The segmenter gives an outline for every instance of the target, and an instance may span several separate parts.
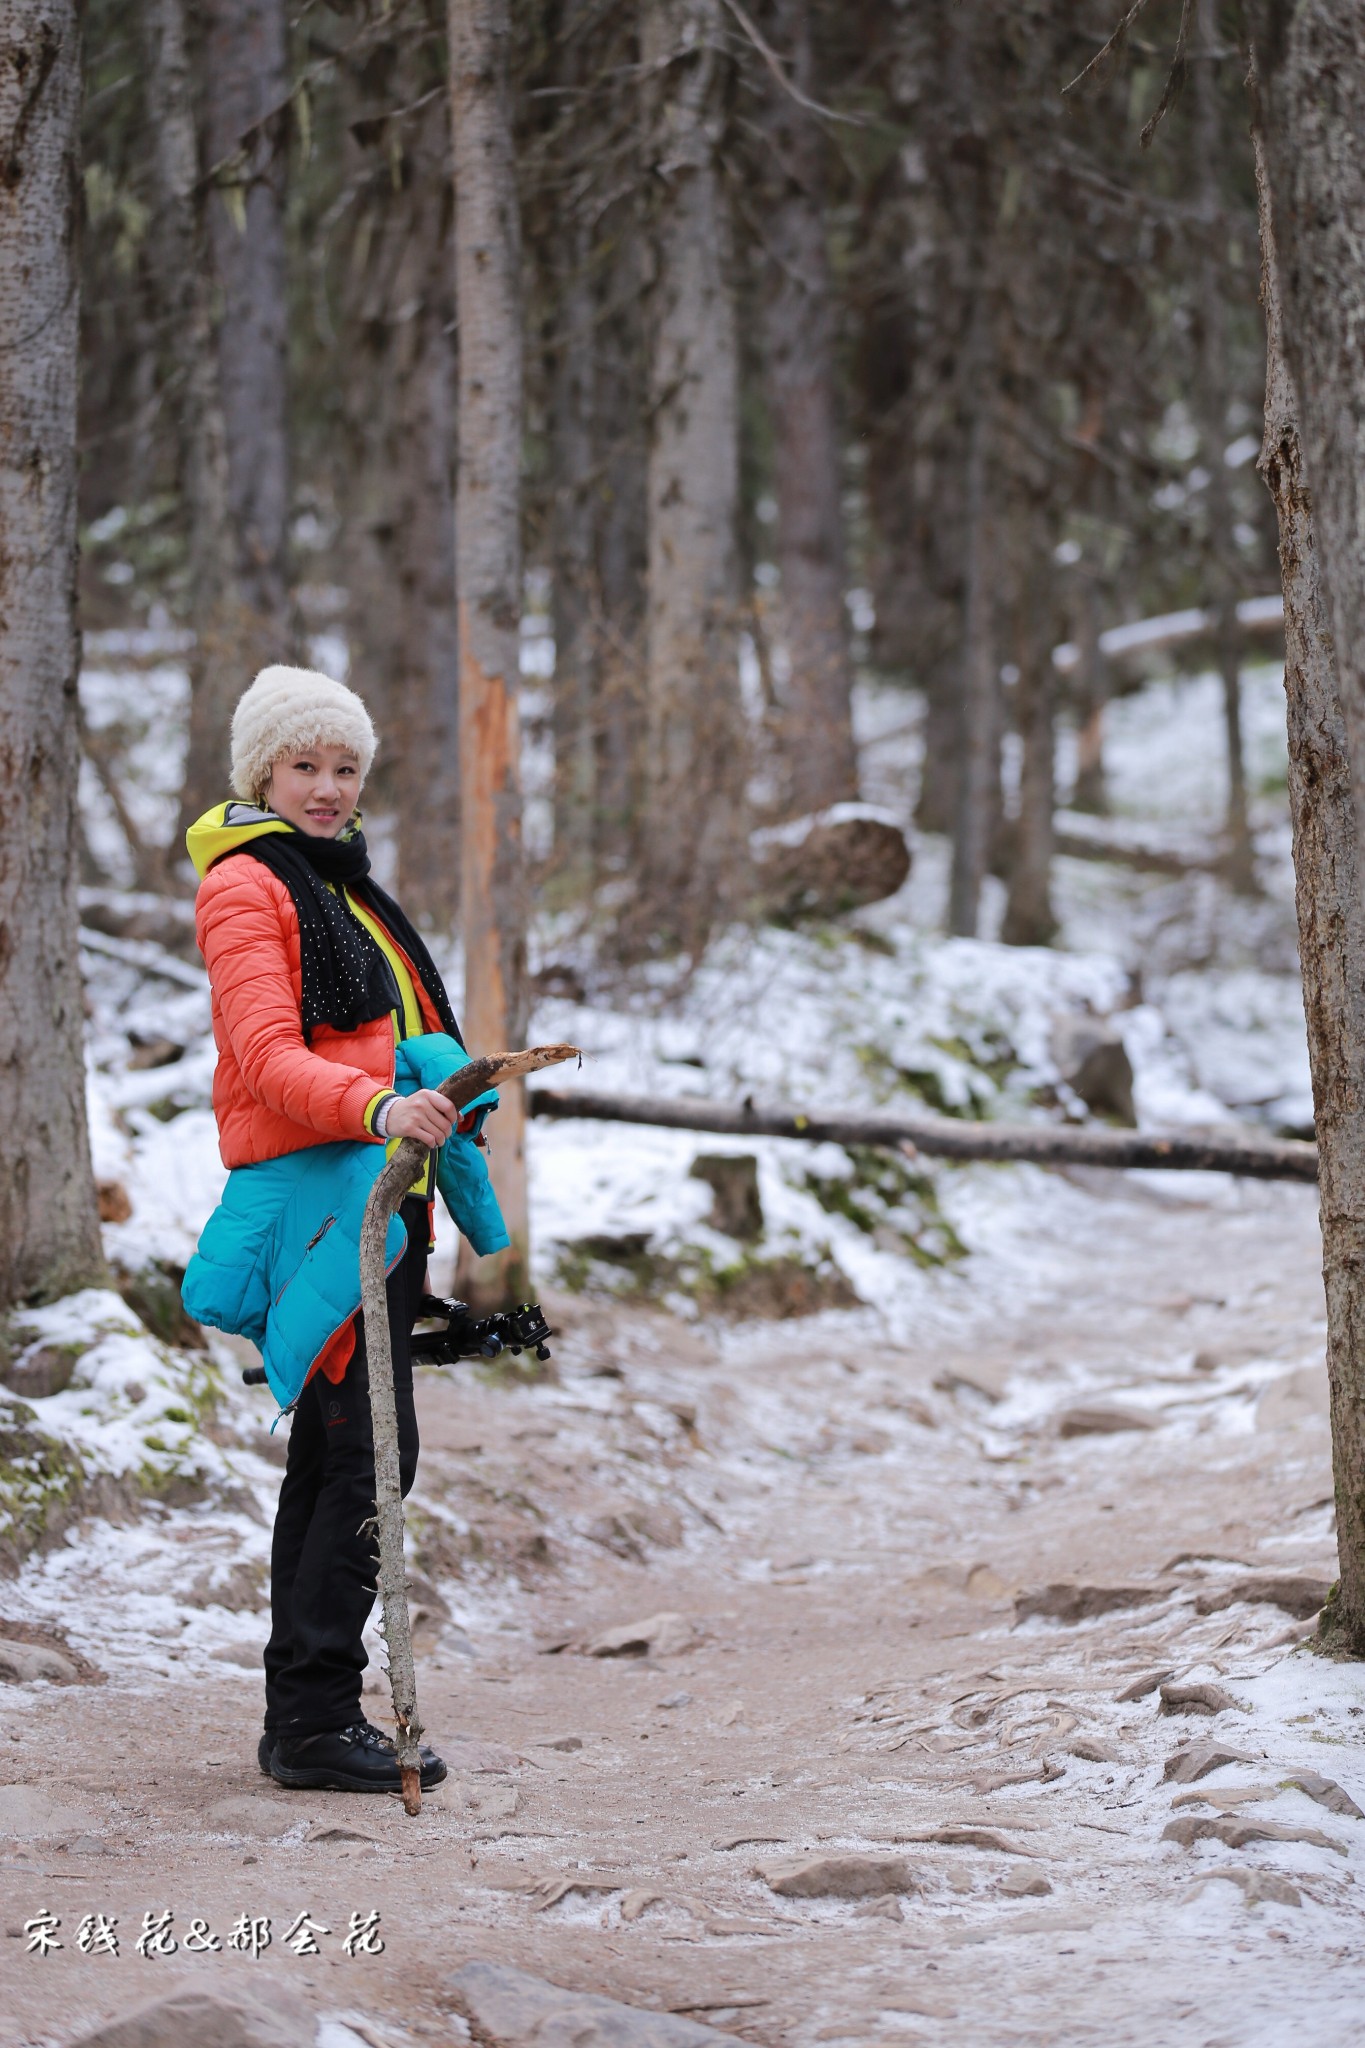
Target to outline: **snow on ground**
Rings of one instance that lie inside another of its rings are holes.
[[[1092,1013],[1120,1032],[1133,1067],[1139,1122],[1151,1126],[1245,1118],[1302,1129],[1311,1117],[1293,942],[1279,673],[1265,666],[1246,671],[1244,712],[1264,896],[1242,905],[1206,874],[1176,880],[1074,859],[1057,864],[1063,943],[1047,950],[941,937],[947,849],[923,838],[901,895],[834,927],[725,933],[684,985],[646,976],[625,988],[604,978],[587,947],[550,919],[538,933],[538,957],[576,971],[589,994],[539,1003],[532,1035],[582,1045],[583,1071],[555,1074],[558,1086],[759,1100],[824,1110],[894,1107],[986,1117],[1085,1115],[1057,1072],[1050,1041],[1058,1015]],[[963,1291],[1017,1287],[1039,1212],[1084,1214],[1093,1197],[1032,1169],[910,1167],[841,1151],[622,1126],[534,1122],[529,1135],[536,1268],[543,1281],[663,1300],[687,1315],[709,1312],[728,1288],[775,1264],[816,1274],[819,1298],[892,1330],[952,1313]],[[213,1057],[206,986],[179,906],[131,894],[132,867],[108,790],[87,766],[81,798],[91,850],[113,885],[86,891],[92,925],[135,914],[164,941],[88,932],[82,954],[89,995],[89,1103],[96,1173],[128,1190],[131,1217],[105,1227],[109,1257],[125,1276],[155,1265],[173,1285],[223,1184],[210,1103]],[[1134,829],[1214,833],[1223,796],[1219,684],[1210,676],[1150,685],[1110,706],[1107,761],[1115,812]],[[168,838],[181,762],[186,685],[178,636],[156,621],[138,632],[90,635],[81,696],[91,731],[110,740],[119,794],[149,840]],[[867,797],[909,828],[918,774],[918,703],[903,692],[864,685],[857,706]],[[124,1475],[133,1450],[163,1429],[150,1411],[130,1421],[106,1348],[135,1346],[124,1306],[120,1337],[88,1332],[94,1364],[81,1394],[82,1458]],[[742,1248],[711,1225],[711,1189],[689,1171],[699,1153],[754,1155],[765,1228],[761,1243]],[[170,1355],[151,1336],[121,1378],[160,1389]],[[441,1220],[436,1278],[453,1278],[454,1232]],[[63,1393],[40,1404],[67,1431],[76,1396]],[[997,927],[1002,890],[990,883],[983,927]],[[543,746],[528,753],[530,783],[549,773]],[[539,679],[546,661],[532,634],[527,667]],[[528,689],[539,731],[542,688]],[[1070,741],[1063,738],[1059,770],[1065,787]]]

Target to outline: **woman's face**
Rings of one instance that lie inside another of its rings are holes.
[[[267,797],[268,806],[295,828],[311,836],[334,839],[348,822],[357,804],[361,785],[358,759],[350,750],[336,746],[319,746],[280,758],[273,767]]]

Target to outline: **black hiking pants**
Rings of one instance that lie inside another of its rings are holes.
[[[272,1542],[271,1633],[264,1655],[266,1690],[265,1727],[279,1735],[299,1737],[343,1729],[361,1720],[362,1677],[368,1660],[361,1639],[377,1593],[378,1547],[371,1523],[376,1512],[373,1439],[363,1315],[353,1355],[339,1384],[316,1371],[294,1408]],[[402,1494],[406,1496],[414,1482],[419,1446],[414,1404],[410,1338],[424,1284],[428,1250],[428,1211],[425,1199],[409,1198],[400,1211],[408,1233],[407,1250],[388,1278],[388,1317],[393,1359]]]

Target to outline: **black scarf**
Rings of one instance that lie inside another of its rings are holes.
[[[402,1007],[392,971],[379,946],[346,905],[340,892],[345,888],[372,913],[409,959],[446,1032],[463,1047],[463,1041],[447,991],[424,942],[397,903],[370,876],[370,862],[363,832],[357,829],[334,841],[291,830],[258,835],[238,850],[267,866],[287,887],[299,918],[302,985],[302,1028],[306,1042],[320,1023],[344,1032]]]

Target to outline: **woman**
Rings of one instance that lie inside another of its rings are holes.
[[[436,1154],[438,1185],[477,1253],[499,1250],[508,1240],[477,1142],[496,1095],[484,1095],[458,1120],[437,1083],[467,1061],[448,996],[424,944],[397,904],[374,883],[356,806],[377,742],[362,699],[320,673],[275,666],[262,671],[238,703],[232,725],[232,783],[239,800],[214,807],[186,836],[200,879],[196,932],[209,974],[218,1062],[212,1096],[229,1183],[185,1276],[184,1301],[197,1320],[247,1335],[260,1346],[272,1391],[293,1417],[272,1543],[272,1630],[265,1652],[266,1710],[258,1762],[283,1786],[363,1791],[399,1790],[395,1747],[362,1715],[363,1633],[376,1593],[374,1461],[358,1262],[359,1220],[388,1143],[416,1137]],[[409,1340],[425,1289],[432,1197],[430,1162],[390,1226],[388,1298],[403,1495],[413,1484],[418,1453]],[[424,1748],[422,1786],[444,1779],[445,1763]]]

